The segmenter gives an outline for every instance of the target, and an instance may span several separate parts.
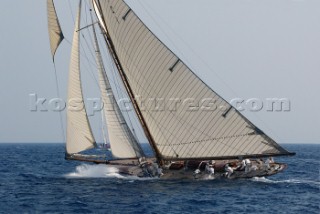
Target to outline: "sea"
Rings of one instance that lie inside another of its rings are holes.
[[[141,179],[134,177],[125,177],[117,173],[116,169],[103,165],[89,164],[73,161],[65,161],[64,156],[65,148],[63,144],[9,144],[0,144],[0,213],[128,213],[164,213],[168,214],[193,213],[287,213],[320,214],[320,180],[319,176],[320,162],[320,145],[288,144],[283,145],[287,150],[297,152],[296,156],[274,158],[279,162],[285,162],[289,165],[287,170],[271,177],[233,180],[177,180]]]

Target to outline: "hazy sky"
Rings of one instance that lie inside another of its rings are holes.
[[[320,0],[157,0],[126,0],[133,9],[156,35],[176,53],[205,82],[228,101],[238,97],[245,100],[256,98],[265,102],[267,98],[286,98],[290,100],[291,108],[290,112],[269,112],[264,108],[258,112],[251,112],[247,110],[242,113],[279,143],[320,143],[320,96]],[[30,112],[29,94],[33,93],[49,99],[57,97],[53,66],[50,54],[47,27],[46,0],[30,0],[24,1],[4,0],[0,8],[0,18],[2,22],[0,37],[0,100],[0,142],[62,142],[58,113],[51,112]],[[73,16],[77,1],[72,0],[60,1],[56,0],[56,5],[61,24],[67,40],[71,41],[73,28]],[[66,87],[68,75],[70,44],[65,40],[57,53],[56,63],[62,99],[66,97]],[[98,97],[98,91],[90,72],[82,74],[86,85],[93,85],[86,90],[86,96]],[[97,116],[90,119],[95,130],[99,130],[101,117]],[[99,141],[102,133],[95,131]]]

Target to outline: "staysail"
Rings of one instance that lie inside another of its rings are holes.
[[[51,51],[52,57],[54,60],[54,56],[57,49],[60,44],[64,38],[59,22],[54,5],[54,4],[53,0],[47,0],[47,6],[48,24],[48,30],[49,34]]]
[[[144,156],[143,152],[136,139],[133,135],[125,120],[119,107],[116,101],[108,78],[106,75],[100,51],[94,25],[93,24],[94,45],[95,49],[97,66],[98,66],[99,85],[102,98],[104,104],[103,111],[105,115],[108,133],[111,149],[113,156],[117,158],[133,158],[140,157]]]
[[[80,33],[81,32],[77,31],[80,27],[81,1],[80,0],[78,14],[77,19],[75,25],[75,29],[72,46],[71,58],[69,75],[68,90],[68,100],[67,123],[67,135],[66,150],[68,154],[72,154],[80,152],[94,147],[96,143],[92,133],[86,111],[84,107],[80,73],[80,61],[79,39]]]
[[[136,111],[140,120],[145,127],[145,132],[159,157],[164,160],[209,159],[222,159],[244,157],[261,157],[275,155],[286,155],[291,154],[264,133],[250,122],[228,103],[209,87],[191,70],[151,32],[123,0],[94,0],[95,10],[105,31],[108,45],[114,51],[113,56],[121,69],[123,79],[129,86],[128,92],[143,100],[165,100],[165,105],[161,109],[146,107],[145,102],[133,101],[137,107]],[[202,103],[209,108],[199,109],[195,108],[191,111],[183,107],[185,103],[192,101],[192,105]],[[224,106],[224,111],[218,110],[213,106]]]

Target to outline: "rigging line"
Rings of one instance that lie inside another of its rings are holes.
[[[88,17],[86,12],[85,11],[85,20],[88,25]],[[84,9],[84,10],[87,11],[87,7],[88,7],[86,0],[84,6],[85,4]]]
[[[86,71],[90,72],[90,75],[93,80],[94,81],[96,86],[99,88],[99,85],[97,80],[93,72],[93,70],[96,70],[97,69],[96,64],[93,63],[89,58],[86,52],[86,50],[84,46],[83,46],[81,42],[80,41],[80,45],[83,53],[84,58],[87,60],[87,64],[82,63],[83,66],[87,67],[88,70]],[[84,38],[84,34],[81,34],[89,50],[90,52],[90,46],[89,46],[87,41],[85,37]],[[92,53],[91,54],[93,57]],[[91,68],[93,67],[94,69]]]
[[[93,72],[92,65],[94,68],[94,70],[97,70],[97,65],[91,60],[89,58],[86,52],[86,50],[81,43],[81,47],[84,53],[85,57],[88,62],[90,69],[89,68],[91,75],[92,76],[95,82],[97,87],[99,88],[99,84],[97,79]],[[85,43],[90,54],[93,59],[95,58],[93,52],[92,53],[92,48],[89,44],[84,33],[81,32],[82,37]],[[88,36],[89,34],[90,40],[91,38],[91,30],[90,32],[88,28],[86,29]],[[86,15],[86,24],[88,24],[87,17],[87,13],[85,13]]]
[[[178,38],[186,45],[197,58],[201,60],[204,65],[211,71],[215,73],[218,78],[236,97],[239,97],[235,91],[222,79],[218,73],[214,71],[214,69],[210,67],[206,61],[201,58],[185,40],[170,27],[158,14],[158,13],[151,8],[148,4],[148,2],[145,2],[145,6],[146,4],[148,8],[144,8],[146,7],[139,1],[137,1],[144,9],[144,10],[158,27],[167,38],[167,40],[168,38],[174,47],[175,45],[176,50],[178,50],[177,46],[175,44],[166,33],[160,26],[150,13],[149,14],[148,10],[151,10],[153,14],[156,14],[158,18],[156,19],[160,19],[177,37]],[[266,128],[274,135],[279,139],[281,139],[262,119],[256,114],[254,114],[257,119],[262,123],[263,123]],[[179,51],[182,56],[184,56],[181,51]]]
[[[65,37],[64,40],[71,46],[72,46],[72,42]]]
[[[83,39],[84,40],[88,50],[89,50],[89,52],[92,58],[93,59],[89,60],[89,57],[88,57],[84,48],[82,44],[81,45],[83,49],[84,53],[85,54],[88,61],[92,66],[93,64],[95,68],[96,67],[96,63],[94,62],[94,58],[95,58],[93,53],[92,52],[91,48],[88,42],[84,33],[82,32],[80,32],[81,35]],[[89,34],[90,36],[90,32],[88,28],[86,30],[88,35]],[[86,24],[87,25],[88,25],[87,21]]]
[[[60,96],[60,92],[59,87],[58,78],[55,62],[53,61],[54,68],[55,82],[57,94],[58,97],[61,98]],[[64,128],[62,115],[62,111],[59,111],[59,116],[61,131],[62,136],[63,140],[63,142],[66,141],[65,133]]]
[[[93,24],[94,26],[95,22],[94,23],[92,19],[92,24],[90,21],[90,25],[88,21],[87,10],[88,12],[87,8],[87,4],[85,4],[85,20],[86,26],[94,27]],[[93,59],[95,59],[95,55],[93,54],[91,49],[90,48],[89,44],[84,35],[85,34],[81,32],[82,36],[83,37],[85,41],[89,51]],[[93,41],[93,39],[91,35],[92,31],[87,28],[86,30],[89,37],[90,41]],[[96,65],[95,63],[92,64]],[[89,11],[91,12],[90,9]]]
[[[89,50],[89,52],[92,58],[93,56],[94,58],[94,54],[93,54],[91,49],[89,48],[91,48],[85,36],[83,35],[85,34],[81,34],[83,39],[84,39],[86,45],[88,50]],[[86,59],[87,57],[89,63],[96,68],[96,65],[92,59],[90,60],[86,53],[86,51],[84,47],[82,47],[83,51],[86,56]]]
[[[70,12],[73,22],[74,24],[75,22],[75,20],[74,15],[72,9],[71,3],[70,0],[68,0],[68,5]]]
[[[89,38],[90,41],[94,41],[93,37],[92,36],[92,32],[87,29]],[[92,19],[91,27],[95,27],[93,26],[98,23],[97,21],[95,22],[94,23]],[[90,52],[93,58],[94,60],[95,58],[95,54],[94,54],[91,52]],[[89,25],[90,21],[89,23],[86,19],[86,24]],[[93,12],[92,11],[92,9],[88,10],[91,11],[89,13]],[[89,42],[86,41],[88,47]],[[87,13],[85,14],[87,15]],[[86,17],[87,20],[87,16]]]
[[[88,73],[89,71],[90,76],[93,80],[95,82],[95,86],[98,87],[98,82],[94,74],[93,73],[92,65],[90,64],[90,60],[88,58],[86,54],[85,53],[85,57],[83,57],[87,60],[88,64],[83,63],[83,62],[81,63],[82,65],[83,66],[87,69],[85,69]],[[83,50],[84,52],[84,49],[81,45],[81,47]]]

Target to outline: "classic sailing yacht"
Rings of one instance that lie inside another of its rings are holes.
[[[200,79],[195,73],[149,30],[130,7],[122,0],[92,0],[92,5],[98,21],[85,28],[92,28],[101,97],[104,103],[103,113],[106,121],[111,149],[114,160],[100,160],[92,156],[80,154],[80,152],[94,148],[96,144],[85,108],[81,111],[72,111],[68,108],[67,121],[66,157],[70,160],[79,160],[111,165],[119,169],[120,173],[142,177],[181,178],[200,178],[215,177],[242,178],[273,175],[285,169],[286,164],[272,162],[264,163],[263,158],[286,155],[294,155],[283,148],[253,124]],[[116,101],[108,78],[106,74],[99,46],[95,26],[97,22],[103,34],[106,46],[134,108],[136,115],[153,150],[154,158],[146,158],[141,146],[129,127]],[[83,100],[82,87],[80,75],[80,52],[79,48],[80,32],[81,0],[80,1],[73,39],[68,88],[68,99],[78,99]],[[225,106],[224,112],[212,109],[203,109],[187,112],[185,108],[165,108],[159,111],[146,107],[144,102],[139,102],[140,98],[147,99],[162,99],[176,103],[192,98],[195,103],[199,103],[210,98],[215,100],[215,104],[219,106]],[[48,8],[48,21],[51,49],[53,58],[59,44],[64,39],[52,0],[47,0]]]

